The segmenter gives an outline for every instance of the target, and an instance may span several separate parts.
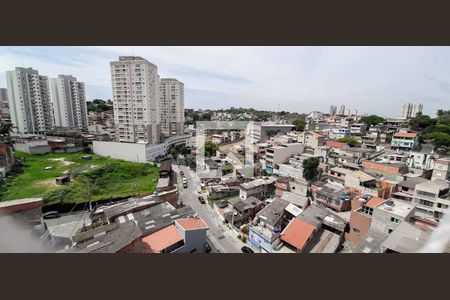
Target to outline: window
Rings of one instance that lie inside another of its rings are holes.
[[[391,222],[396,223],[394,224],[398,224],[400,221],[399,219],[392,217],[391,218]]]
[[[433,202],[420,199],[419,204],[430,207],[433,207],[434,203]]]
[[[438,208],[447,209],[449,206],[445,204],[439,203],[437,203],[437,206]]]
[[[417,191],[417,194],[426,196],[431,197],[436,197],[436,194],[428,192],[422,191]]]

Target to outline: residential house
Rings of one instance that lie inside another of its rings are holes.
[[[227,223],[233,224],[234,227],[238,228],[254,219],[255,215],[263,208],[264,202],[254,197],[251,197],[244,199],[237,197],[228,201],[228,205],[229,207],[228,211],[224,213],[224,218]]]
[[[328,141],[326,141],[325,144],[326,146],[330,147],[331,150],[330,153],[338,154],[339,156],[341,149],[349,147],[344,143],[331,140]]]
[[[433,219],[441,219],[444,213],[448,213],[450,205],[450,184],[444,181],[439,180],[431,181],[427,181],[416,184],[413,199],[413,203],[417,204],[417,209],[416,214],[420,217]]]
[[[282,246],[282,243],[280,239],[280,233],[286,226],[293,216],[286,211],[286,209],[290,203],[288,201],[277,198],[257,213],[249,228],[249,236],[248,243],[250,246],[258,251],[265,253],[270,253]]]
[[[251,196],[253,196],[259,199],[263,200],[271,195],[275,192],[275,186],[276,178],[270,177],[266,177],[264,178],[256,179],[250,182],[242,183],[239,187],[239,196],[241,199],[245,199]]]
[[[345,181],[345,186],[350,188],[359,190],[362,194],[366,194],[374,196],[379,196],[379,192],[377,188],[377,180],[373,177],[366,173],[362,171],[357,171],[346,174]]]
[[[291,220],[281,234],[280,238],[286,246],[295,252],[316,253],[336,253],[342,246],[344,239],[344,234],[348,229],[348,222],[324,208],[313,204],[306,209],[295,218]]]
[[[297,137],[297,141],[302,144],[308,147],[315,149],[325,144],[325,137],[322,135],[313,131],[304,131],[300,133],[299,133]]]
[[[353,173],[353,171],[345,168],[339,167],[335,167],[333,168],[329,169],[327,173],[329,182],[333,182],[338,183],[344,185],[345,183],[346,175],[352,173]]]
[[[353,193],[348,190],[347,188],[340,184],[333,183],[329,183],[325,181],[320,180],[312,183],[311,186],[312,198],[317,205],[330,208],[331,210],[340,212],[345,211],[350,209],[350,201],[353,197]]]
[[[371,161],[363,161],[362,164],[363,171],[369,174],[376,176],[382,176],[388,179],[402,181],[404,174],[408,173],[408,167],[403,163],[386,163]]]
[[[268,148],[266,151],[265,159],[266,171],[267,173],[272,174],[275,168],[278,168],[278,165],[286,162],[291,157],[303,153],[304,145],[297,143],[292,143],[290,144],[283,144],[279,146]]]
[[[427,246],[434,231],[432,227],[423,226],[419,226],[415,224],[407,222],[402,222],[384,241],[381,246],[381,251],[384,253],[418,253]],[[443,253],[450,253],[450,243],[444,246]]]
[[[391,149],[400,150],[405,150],[409,151],[417,149],[419,146],[418,134],[416,133],[399,131],[394,133],[391,142]]]
[[[436,160],[434,166],[431,179],[432,181],[437,180],[450,181],[450,159],[448,158],[441,158]]]
[[[174,221],[174,224],[168,226],[145,237],[141,240],[146,247],[149,253],[201,253],[205,252],[206,238],[206,233],[209,228],[207,224],[200,218],[196,217],[197,218],[178,219]]]
[[[339,139],[347,137],[351,135],[351,131],[349,129],[345,128],[333,128],[330,133],[329,136],[329,138],[334,139]]]
[[[359,199],[355,199],[352,204],[352,211],[350,217],[350,229],[345,239],[352,245],[357,247],[361,247],[361,243],[365,244],[371,240],[374,236],[378,239],[377,248],[371,247],[370,250],[363,248],[355,252],[372,252],[373,249],[379,252],[381,243],[390,234],[403,222],[410,222],[415,213],[415,206],[399,200],[391,199],[386,200],[378,197],[363,195]],[[365,241],[368,237],[369,241]]]

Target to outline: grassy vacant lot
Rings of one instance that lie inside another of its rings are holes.
[[[43,197],[48,203],[61,202],[65,203],[86,202],[89,198],[93,201],[119,197],[124,197],[153,192],[156,188],[156,181],[159,176],[159,168],[151,164],[135,163],[93,155],[91,160],[80,160],[84,153],[33,155],[17,152],[15,156],[24,158],[25,171],[9,178],[0,186],[0,200],[8,200],[32,197]],[[89,165],[88,169],[80,173],[76,178],[66,185],[55,185],[55,178],[63,175],[66,171],[78,168]],[[50,170],[45,170],[46,167],[54,167]]]

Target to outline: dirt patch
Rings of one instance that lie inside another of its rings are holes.
[[[37,184],[41,186],[49,187],[53,187],[57,186],[55,179],[48,179],[46,180],[36,181],[36,185]]]
[[[52,161],[59,161],[65,165],[65,166],[73,164],[75,162],[69,161],[68,161],[64,158],[51,158],[47,160]]]

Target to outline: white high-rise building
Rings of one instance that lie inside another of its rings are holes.
[[[159,86],[160,80],[157,71],[157,66],[141,57],[131,56],[120,56],[118,61],[110,62],[111,69],[113,102],[115,123],[116,127],[116,140],[120,142],[144,143],[157,144],[160,140],[160,90]]]
[[[52,103],[53,101],[53,107],[55,126],[60,127],[78,128],[86,131],[88,126],[87,117],[87,111],[85,91],[85,87],[83,82],[78,82],[76,78],[70,75],[59,75],[58,78],[51,78],[50,80]]]
[[[345,115],[345,105],[341,105],[339,111],[339,115],[341,115],[341,116]]]
[[[418,113],[422,113],[423,109],[423,105],[421,104],[415,104],[413,108],[412,115],[412,117],[415,117]]]
[[[423,105],[421,104],[417,104],[407,103],[403,105],[402,116],[402,117],[407,118],[414,118],[418,113],[422,113],[423,107]]]
[[[184,128],[184,84],[176,79],[168,78],[162,78],[160,84],[160,98],[161,120],[161,131],[162,135],[166,137],[174,135],[179,135],[183,134]]]
[[[8,100],[7,89],[5,88],[0,88],[0,114],[9,114],[9,104]]]
[[[53,118],[49,87],[49,81],[47,76],[39,75],[38,71],[31,68],[26,68],[16,67],[14,71],[6,71],[6,78],[8,93],[8,98],[11,118],[11,122],[14,124],[16,132],[24,134],[42,134],[53,127]]]
[[[335,114],[336,116],[337,110],[337,106],[331,105],[330,108],[330,115],[334,116]]]

